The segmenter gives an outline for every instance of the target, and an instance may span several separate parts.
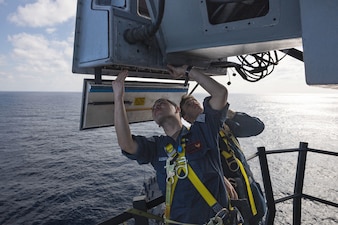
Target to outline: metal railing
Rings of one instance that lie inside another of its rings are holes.
[[[338,152],[331,152],[327,151],[308,148],[308,143],[300,142],[299,148],[294,149],[276,150],[266,151],[264,147],[259,147],[257,155],[258,155],[260,163],[263,181],[267,204],[268,210],[266,217],[266,224],[269,225],[274,223],[275,216],[276,210],[276,204],[292,199],[293,199],[293,224],[297,225],[301,224],[302,203],[302,199],[309,199],[323,204],[332,206],[338,208],[338,203],[336,203],[322,199],[309,195],[303,193],[304,179],[305,170],[306,166],[307,153],[310,152],[334,156],[338,156]],[[267,159],[267,155],[271,154],[286,153],[290,152],[298,152],[298,157],[296,173],[295,181],[294,186],[294,194],[278,199],[274,199],[270,175]]]
[[[333,152],[308,148],[308,143],[300,142],[299,148],[279,150],[272,150],[266,151],[265,147],[261,147],[257,148],[258,151],[252,156],[247,158],[248,161],[257,157],[259,158],[267,206],[267,212],[265,220],[265,225],[272,225],[274,222],[276,211],[276,204],[292,199],[293,201],[293,224],[297,225],[301,224],[302,207],[302,199],[307,199],[338,208],[338,203],[336,203],[303,193],[304,179],[306,165],[307,153],[310,152],[338,157],[338,152]],[[294,193],[288,196],[276,199],[274,197],[267,157],[267,155],[285,153],[290,153],[292,152],[298,152],[298,157],[294,187]],[[135,225],[149,225],[149,219],[160,220],[164,221],[161,217],[147,213],[148,210],[159,205],[164,202],[164,197],[160,196],[150,201],[147,201],[145,196],[139,196],[133,199],[133,208],[126,211],[121,214],[99,224],[97,225],[112,225],[121,224],[133,218],[135,222]]]

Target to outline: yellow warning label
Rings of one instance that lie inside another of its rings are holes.
[[[142,105],[145,105],[145,97],[141,97],[139,98],[135,98],[134,101],[134,105],[140,105],[138,106]]]

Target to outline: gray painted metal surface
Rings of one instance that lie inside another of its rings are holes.
[[[125,104],[127,115],[129,123],[134,123],[154,120],[152,118],[152,107],[155,101],[160,98],[164,98],[169,99],[179,105],[181,96],[187,93],[188,87],[177,83],[168,83],[138,82],[126,81],[125,86],[124,102]],[[111,84],[112,81],[104,81],[97,85],[94,80],[86,79],[84,82],[83,91],[80,130],[102,127],[113,126],[114,124],[114,93]]]
[[[169,0],[165,1],[164,13],[161,25],[156,35],[137,43],[129,44],[124,35],[127,29],[136,29],[153,24],[158,19],[160,0],[121,0],[117,1],[105,0],[78,0],[73,65],[73,72],[81,74],[94,74],[95,68],[101,68],[102,74],[115,75],[123,68],[128,69],[131,76],[153,78],[170,78],[166,69],[166,64],[188,64],[196,66],[208,73],[214,75],[226,75],[226,69],[215,63],[226,62],[228,57],[232,56],[299,47],[303,44],[307,84],[319,85],[338,85],[338,77],[336,73],[338,65],[334,61],[337,57],[338,16],[337,11],[338,1],[332,0],[317,1],[313,0],[271,0],[259,1],[265,3],[268,9],[265,13],[242,19],[227,20],[228,13],[236,12],[238,5],[226,5],[225,9],[218,6],[211,10],[212,3],[221,1],[204,0],[200,1],[192,0]],[[258,1],[246,0],[247,10],[240,13],[242,16],[257,8],[249,8]],[[220,18],[214,19],[216,13],[220,13]]]

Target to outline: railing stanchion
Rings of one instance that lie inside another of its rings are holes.
[[[265,222],[265,224],[270,225],[274,223],[274,221],[276,210],[274,197],[272,187],[270,175],[268,165],[266,154],[265,147],[258,147],[257,149],[259,158],[262,176],[267,204],[267,208],[268,208],[266,217]]]
[[[301,223],[301,209],[303,194],[304,177],[305,171],[306,161],[307,155],[308,143],[302,142],[300,142],[299,149],[297,167],[295,181],[294,191],[293,208],[293,224],[296,225],[300,225]]]
[[[141,210],[147,212],[146,200],[146,196],[144,195],[140,195],[142,196],[137,196],[133,198],[133,207],[136,209]],[[140,216],[136,215],[134,215],[135,223],[135,225],[149,225],[149,222],[147,217]]]

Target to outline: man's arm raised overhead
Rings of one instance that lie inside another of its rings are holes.
[[[114,96],[114,123],[117,137],[119,146],[125,151],[131,154],[135,154],[137,150],[137,144],[132,138],[126,111],[124,103],[124,94],[125,90],[124,83],[125,79],[128,75],[128,71],[124,70],[119,73],[117,77],[112,83],[113,92]]]

